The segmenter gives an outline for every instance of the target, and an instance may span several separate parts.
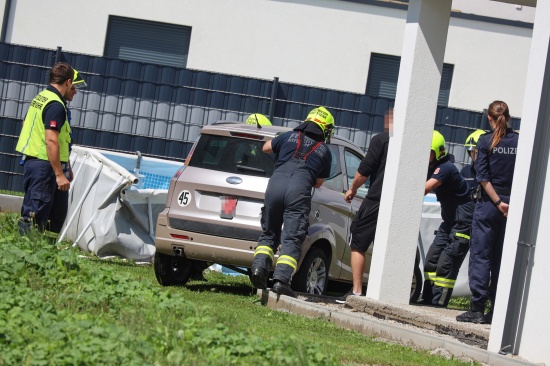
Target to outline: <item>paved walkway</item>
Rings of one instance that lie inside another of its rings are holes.
[[[257,290],[263,304],[270,308],[311,317],[324,319],[342,327],[352,329],[363,334],[382,338],[419,348],[440,351],[444,349],[446,353],[458,358],[465,358],[488,365],[535,365],[515,356],[497,354],[486,350],[491,325],[464,323],[457,322],[455,318],[462,311],[415,305],[398,305],[381,302],[364,297],[350,297],[346,304],[340,304],[335,301],[339,298],[304,294],[299,294],[297,299],[278,295],[267,290]]]

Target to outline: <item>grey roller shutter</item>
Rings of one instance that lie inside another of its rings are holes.
[[[448,106],[450,91],[453,73],[454,69],[454,65],[448,64],[444,64],[443,67],[442,76],[441,80],[439,93],[438,98],[438,106]]]
[[[394,99],[396,94],[396,89],[400,64],[400,57],[373,53],[371,59],[367,83],[366,94],[370,96],[389,98]],[[443,106],[448,106],[449,97],[452,80],[454,65],[444,64],[438,99],[438,105]]]
[[[400,57],[387,55],[375,54],[371,54],[371,60],[368,77],[366,94],[368,95],[395,99],[400,62]]]
[[[114,16],[110,16],[104,55],[108,57],[117,58],[141,62],[159,64],[177,67],[186,67],[191,34],[191,27],[136,19],[126,18]]]

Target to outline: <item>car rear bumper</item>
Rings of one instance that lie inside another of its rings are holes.
[[[207,261],[221,264],[238,266],[251,268],[257,241],[249,241],[229,238],[198,233],[187,230],[181,230],[157,223],[155,237],[155,242],[156,250],[164,254],[171,255],[175,255],[175,250],[181,249],[184,256],[190,259]]]

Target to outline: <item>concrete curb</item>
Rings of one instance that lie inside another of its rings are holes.
[[[491,365],[507,366],[526,365],[538,365],[526,361],[514,356],[505,356],[459,342],[409,329],[398,325],[386,323],[382,320],[372,319],[356,313],[351,314],[306,301],[276,294],[267,290],[257,290],[262,304],[272,309],[315,318],[320,318],[331,322],[340,327],[354,330],[368,336],[375,336],[402,343],[406,345],[429,350],[444,349],[456,357],[467,357],[475,361]]]
[[[347,304],[358,311],[368,314],[380,319],[392,320],[411,325],[421,328],[428,329],[457,338],[460,342],[486,349],[488,343],[490,332],[490,325],[466,323],[456,322],[456,316],[463,312],[439,307],[411,305],[406,306],[386,303],[365,297],[366,296],[356,297],[354,296],[347,299]]]
[[[0,194],[0,212],[20,212],[23,200],[23,196],[14,196],[10,195]]]

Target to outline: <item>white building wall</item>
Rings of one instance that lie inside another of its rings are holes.
[[[449,105],[454,107],[480,111],[486,108],[493,100],[503,100],[509,105],[511,116],[521,117],[528,58],[530,49],[532,29],[514,28],[503,25],[477,22],[461,19],[451,18],[444,63],[455,64],[450,96]]]
[[[517,5],[512,3],[504,3],[496,1],[470,0],[453,0],[452,5],[453,11],[459,11],[466,14],[473,14],[491,17],[497,16],[500,18],[518,21],[533,23],[535,15],[535,8],[533,7]]]
[[[269,79],[279,77],[281,81],[359,93],[365,93],[371,52],[400,56],[405,23],[406,10],[397,9],[332,0],[305,0],[300,2],[257,0],[158,0],[154,1],[134,0],[97,0],[91,1],[57,0],[51,4],[36,0],[13,1],[15,14],[14,25],[7,33],[6,42],[46,48],[61,46],[63,50],[103,56],[109,15],[114,15],[191,26],[192,30],[188,62],[188,68]],[[523,89],[531,33],[530,29],[452,18],[444,61],[455,65],[449,106],[474,110],[483,110],[493,99],[503,99],[508,103],[514,116],[521,116]],[[64,19],[64,13],[75,15],[65,21],[43,23],[45,19]],[[506,52],[512,45],[514,53]]]

